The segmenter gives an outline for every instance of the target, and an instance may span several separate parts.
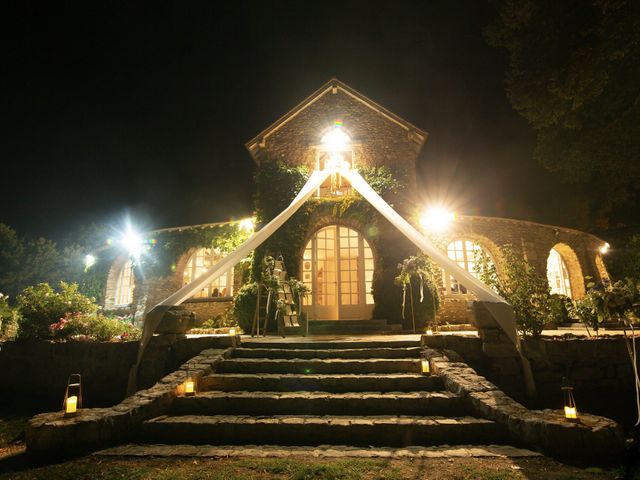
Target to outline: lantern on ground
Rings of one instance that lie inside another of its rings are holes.
[[[431,327],[428,327],[426,330],[426,335],[433,335],[433,331]]]
[[[72,417],[77,415],[78,410],[82,408],[82,399],[81,374],[73,374],[69,376],[64,399],[63,406],[64,417]]]
[[[234,328],[230,328],[228,332],[229,336],[236,336],[236,329]]]
[[[573,393],[573,387],[566,386],[562,388],[564,396],[564,411],[565,419],[570,422],[578,422],[577,409]]]
[[[187,396],[195,396],[196,390],[196,377],[188,371],[187,374],[186,378],[184,382],[184,395]]]
[[[430,364],[429,359],[424,358],[422,359],[421,360],[421,366],[422,374],[428,376],[430,375]]]

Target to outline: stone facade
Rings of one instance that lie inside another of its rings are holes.
[[[259,165],[268,162],[278,162],[290,165],[307,165],[312,171],[316,166],[316,153],[322,137],[333,125],[339,119],[352,140],[354,166],[387,166],[392,168],[415,194],[415,161],[427,137],[426,133],[375,103],[336,79],[332,79],[300,104],[258,135],[246,145],[250,153]]]
[[[294,166],[305,165],[311,169],[316,168],[320,160],[322,137],[339,119],[342,131],[350,136],[351,162],[356,167],[387,166],[406,187],[393,203],[395,209],[412,221],[418,216],[415,198],[415,162],[427,138],[426,133],[337,80],[332,79],[245,145],[259,167],[271,162]],[[604,281],[610,279],[598,250],[605,242],[595,236],[571,229],[517,220],[472,216],[458,216],[447,231],[433,240],[445,251],[450,243],[457,240],[468,240],[478,245],[493,258],[499,274],[501,269],[500,247],[510,245],[545,277],[550,250],[554,249],[561,257],[567,270],[573,299],[585,295],[585,276]],[[285,259],[288,265],[299,265],[307,241],[321,228],[331,225],[343,225],[358,231],[372,248],[375,262],[373,290],[397,289],[376,305],[372,315],[400,323],[401,288],[393,286],[397,263],[415,252],[415,247],[385,220],[368,223],[362,219],[337,218],[326,214],[326,208],[322,214],[313,214],[307,228],[305,244],[301,245],[295,260]],[[155,305],[182,287],[185,265],[196,248],[184,252],[176,263],[171,274],[163,277],[146,276],[143,280],[138,274],[131,309],[139,319]],[[476,298],[471,294],[454,292],[448,287],[449,275],[442,271],[441,286],[444,301],[438,315],[439,324],[473,324],[471,304]],[[232,298],[189,299],[185,304],[202,321],[221,315],[232,306]],[[127,259],[117,258],[107,281],[105,308],[114,308],[117,273]],[[234,292],[241,286],[243,275],[236,273],[234,277]],[[302,279],[302,271],[290,273]],[[379,245],[385,245],[386,251],[380,251]]]
[[[583,297],[586,291],[585,277],[592,277],[595,281],[606,282],[610,280],[599,249],[606,243],[593,235],[572,229],[519,220],[474,216],[459,216],[450,226],[447,233],[437,238],[436,242],[444,249],[450,243],[456,240],[469,240],[477,244],[493,258],[499,274],[502,266],[500,248],[509,245],[533,266],[540,275],[545,277],[547,272],[547,258],[553,248],[559,253],[567,269],[571,286],[572,298],[577,299]],[[473,295],[453,295],[445,292],[445,302],[439,314],[440,323],[469,323],[469,304],[475,299]]]

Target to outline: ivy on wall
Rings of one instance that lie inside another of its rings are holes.
[[[372,288],[375,304],[374,317],[400,322],[401,288],[394,284],[398,263],[408,256],[415,253],[415,248],[366,201],[358,194],[341,198],[310,199],[276,232],[255,251],[252,267],[252,280],[259,280],[261,273],[261,261],[264,256],[282,254],[289,276],[298,276],[301,255],[313,227],[324,219],[331,218],[331,223],[356,224],[363,228],[363,233],[376,253],[376,265]],[[310,173],[306,167],[293,167],[280,165],[276,162],[264,162],[255,175],[256,193],[254,197],[256,214],[259,224],[264,225],[287,207],[308,179]],[[361,174],[377,193],[390,202],[396,200],[404,185],[387,166],[360,168]]]
[[[233,251],[250,236],[250,232],[240,229],[235,222],[198,228],[193,228],[180,231],[172,231],[158,232],[154,237],[154,245],[141,258],[136,269],[136,276],[144,275],[154,277],[164,277],[170,275],[175,271],[178,259],[190,249],[195,248],[218,248],[223,255]]]

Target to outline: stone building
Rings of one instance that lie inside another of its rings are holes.
[[[388,223],[362,206],[359,216],[340,213],[339,202],[348,210],[350,198],[355,197],[348,184],[335,174],[319,188],[307,211],[286,258],[290,273],[304,282],[312,292],[305,302],[304,310],[310,320],[367,320],[373,317],[400,324],[401,288],[393,284],[399,261],[416,253],[415,248]],[[416,160],[427,139],[427,133],[379,105],[336,79],[332,79],[246,144],[259,172],[273,165],[311,170],[324,168],[332,162],[344,162],[361,171],[389,172],[396,185],[383,196],[406,218],[417,226],[419,215],[415,168]],[[605,242],[590,234],[566,228],[508,219],[471,216],[459,216],[451,220],[446,231],[438,234],[438,243],[457,264],[473,274],[475,254],[480,250],[489,255],[499,274],[502,267],[500,247],[508,244],[548,279],[551,291],[577,299],[585,294],[585,276],[604,282],[608,277],[601,254]],[[143,313],[174,291],[203,272],[225,253],[214,243],[191,246],[179,255],[165,274],[141,280],[133,274],[131,261],[123,256],[115,261],[108,275],[105,306]],[[231,306],[234,294],[249,277],[247,267],[241,273],[236,266],[184,304],[202,319],[219,315]],[[443,270],[439,287],[444,301],[438,314],[441,322],[468,323],[473,295]],[[209,224],[153,232],[164,233],[213,229],[222,224]]]

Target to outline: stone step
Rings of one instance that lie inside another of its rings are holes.
[[[297,359],[235,358],[225,360],[219,364],[217,372],[226,373],[296,373],[300,374],[347,373],[363,374],[368,373],[391,373],[412,372],[417,373],[421,371],[421,364],[419,359],[345,359],[338,358],[330,359]]]
[[[420,340],[360,340],[356,339],[352,340],[322,340],[292,339],[288,341],[284,340],[253,340],[250,337],[241,339],[241,348],[265,348],[288,349],[353,349],[376,348],[399,348],[420,347]]]
[[[390,393],[368,392],[331,393],[325,392],[249,392],[245,391],[235,392],[208,391],[200,393],[194,397],[178,397],[173,404],[172,413],[183,415],[190,414],[284,415],[432,415],[459,416],[469,413],[463,398],[450,392],[396,392]]]
[[[311,319],[309,323],[310,326],[323,326],[327,325],[331,326],[340,325],[366,325],[387,326],[387,321],[384,319],[370,319],[366,320],[358,319],[343,319],[337,320],[333,319],[327,320],[315,320]]]
[[[382,375],[372,374],[357,375],[353,374],[313,375],[281,374],[214,374],[201,378],[199,386],[200,391],[212,390],[229,391],[318,391],[339,393],[344,392],[397,392],[430,391],[442,390],[444,386],[441,378],[436,376],[424,376],[420,374],[386,374]]]
[[[309,322],[308,332],[312,334],[320,334],[324,333],[329,334],[358,333],[393,332],[402,329],[400,324],[389,325],[385,320],[313,320]]]
[[[366,325],[355,325],[351,326],[342,326],[338,327],[328,326],[318,326],[310,327],[308,331],[310,336],[323,335],[360,335],[383,334],[389,334],[396,333],[401,329],[393,329],[389,327],[380,327],[373,325],[368,326]],[[298,334],[303,334],[308,333],[301,328],[295,332]]]
[[[346,458],[425,459],[442,458],[450,461],[454,458],[481,458],[504,457],[513,458],[542,457],[541,453],[508,445],[470,445],[466,444],[453,446],[444,445],[425,447],[416,446],[392,447],[355,447],[348,445],[293,446],[269,445],[185,445],[147,444],[125,444],[96,452],[92,455],[106,457],[186,457],[221,458],[232,457],[305,459],[318,458]]]
[[[411,347],[407,348],[363,348],[341,349],[337,350],[333,349],[292,349],[270,348],[238,348],[233,351],[233,358],[260,358],[283,359],[316,359],[339,358],[361,359],[366,358],[419,358],[421,351],[420,347]]]
[[[143,423],[142,440],[151,443],[194,444],[260,444],[297,445],[319,445],[333,443],[343,443],[354,446],[390,446],[456,444],[500,444],[508,441],[508,436],[501,426],[489,420],[467,417],[358,416],[268,416],[258,417],[233,415],[209,416],[186,415],[182,416],[162,416]]]

